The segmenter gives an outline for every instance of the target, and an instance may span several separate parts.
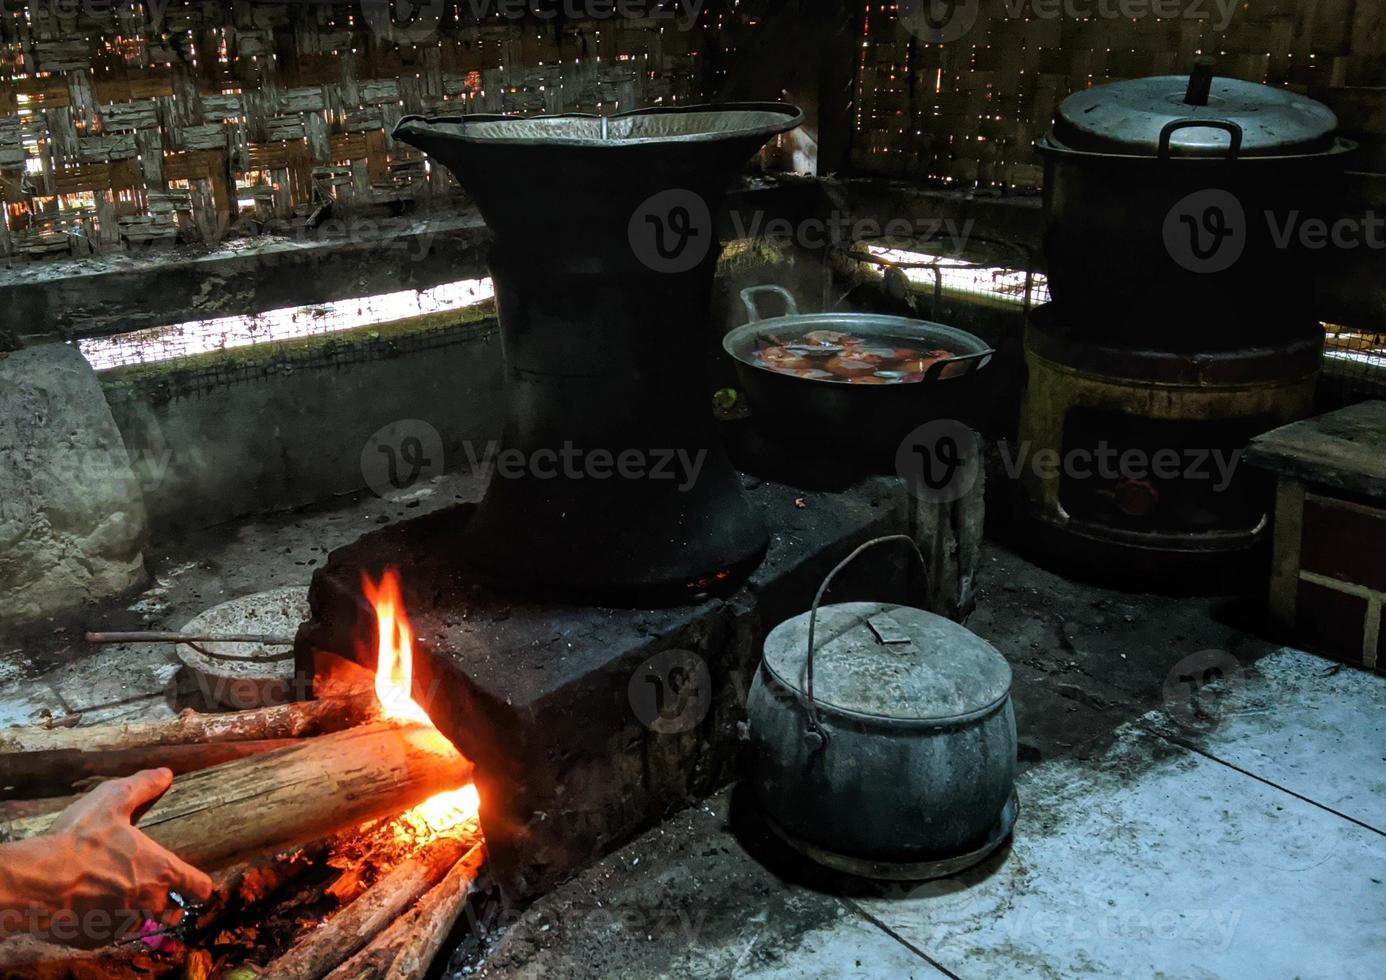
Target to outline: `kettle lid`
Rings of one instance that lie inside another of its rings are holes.
[[[814,696],[819,707],[887,721],[942,723],[988,712],[1009,695],[1013,675],[1007,660],[989,643],[956,622],[920,609],[889,603],[854,602],[819,607],[815,637]],[[809,612],[778,624],[764,643],[764,665],[778,682],[801,696],[805,693]]]

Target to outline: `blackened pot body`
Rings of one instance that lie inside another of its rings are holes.
[[[1162,342],[1180,349],[1212,348],[1258,339],[1267,322],[1299,321],[1313,314],[1315,273],[1330,250],[1308,245],[1302,235],[1306,221],[1328,212],[1328,194],[1347,146],[1319,154],[1234,159],[1162,158],[1071,150],[1047,139],[1038,148],[1045,161],[1045,253],[1050,292],[1074,327],[1104,338]]]
[[[712,222],[732,174],[772,136],[800,123],[799,110],[773,102],[724,106],[647,110],[604,118],[577,114],[520,118],[483,115],[402,119],[395,135],[445,164],[475,200],[496,240],[490,258],[507,369],[507,415],[492,480],[465,539],[462,560],[505,584],[610,605],[661,604],[694,596],[698,580],[753,567],[769,540],[763,522],[746,498],[718,438],[700,359],[719,247]]]

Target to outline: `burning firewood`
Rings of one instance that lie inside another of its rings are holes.
[[[451,931],[476,883],[484,860],[484,848],[477,844],[451,869],[443,880],[423,896],[407,914],[397,919],[359,952],[327,975],[324,980],[420,980],[427,972],[447,936]]]
[[[279,980],[317,980],[371,941],[407,909],[433,888],[479,844],[469,849],[462,839],[445,835],[430,842],[316,930],[303,942],[265,968],[264,975]]]
[[[138,826],[157,842],[194,865],[211,869],[243,856],[300,843],[340,829],[399,812],[441,792],[464,786],[471,781],[472,767],[434,727],[422,725],[380,722],[303,741],[296,745],[179,776],[165,795],[138,821]],[[46,832],[56,815],[48,814],[11,823],[11,840]]]

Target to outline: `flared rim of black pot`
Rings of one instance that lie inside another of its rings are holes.
[[[642,108],[610,115],[583,113],[559,113],[524,116],[477,114],[446,116],[405,115],[396,126],[393,137],[415,146],[410,136],[421,133],[444,134],[455,140],[491,146],[586,147],[608,150],[675,143],[710,143],[756,137],[765,139],[800,126],[806,116],[797,106],[776,102],[734,102],[726,103]]]

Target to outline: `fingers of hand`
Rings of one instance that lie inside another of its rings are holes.
[[[117,807],[122,814],[128,818],[139,808],[159,798],[169,787],[173,780],[173,772],[166,768],[144,770],[124,779],[113,780],[103,784],[98,790],[108,789],[112,791],[112,805]]]
[[[209,876],[152,841],[147,843],[154,853],[154,859],[161,870],[158,876],[166,891],[176,891],[186,903],[193,904],[205,902],[211,897],[213,885]]]

